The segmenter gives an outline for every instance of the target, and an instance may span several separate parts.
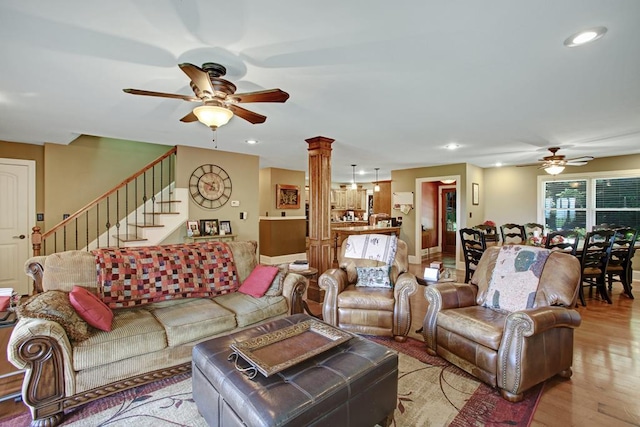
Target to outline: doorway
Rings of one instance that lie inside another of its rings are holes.
[[[441,232],[442,252],[448,254],[454,254],[456,250],[457,211],[456,202],[456,188],[442,188],[440,204],[441,208],[441,212],[440,216],[441,220]]]
[[[13,288],[19,295],[27,295],[29,291],[29,277],[24,273],[23,266],[26,260],[31,256],[30,239],[30,232],[35,223],[35,160],[0,159],[0,287]]]

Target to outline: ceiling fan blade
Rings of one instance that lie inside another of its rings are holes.
[[[567,161],[566,165],[571,166],[583,166],[587,164],[587,161]]]
[[[128,88],[123,90],[124,92],[136,95],[152,96],[159,97],[179,99],[186,101],[193,102],[201,102],[201,100],[194,96],[175,94],[142,90]]]
[[[192,112],[190,112],[182,118],[180,120],[181,122],[185,122],[186,123],[191,122],[198,121],[198,119],[196,115]]]
[[[228,95],[228,97],[240,103],[268,102],[278,102],[283,103],[289,98],[289,94],[279,89],[271,89],[267,90],[245,93]]]
[[[261,115],[257,113],[250,111],[236,105],[231,104],[226,106],[236,115],[248,121],[253,124],[264,123],[266,120],[266,116]]]
[[[585,163],[589,161],[594,159],[594,157],[590,156],[584,156],[576,158],[568,159],[567,158],[567,162],[575,163],[576,162]]]
[[[207,92],[213,96],[215,93],[208,73],[197,66],[193,64],[187,63],[183,63],[178,65],[181,69],[202,92]]]

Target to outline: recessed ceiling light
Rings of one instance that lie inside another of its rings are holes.
[[[596,40],[602,37],[607,31],[607,27],[600,26],[581,31],[570,36],[564,41],[564,45],[568,47],[577,47]]]
[[[252,145],[254,145],[258,143],[258,141],[253,139],[248,139],[250,140],[246,140],[246,143]]]
[[[494,165],[497,167],[501,167],[502,165],[502,163],[500,162],[498,162]]]
[[[450,143],[445,146],[445,148],[450,150],[454,150],[460,147],[460,145],[455,143]]]

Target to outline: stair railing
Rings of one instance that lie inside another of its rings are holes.
[[[127,240],[135,240],[139,228],[157,226],[157,213],[170,213],[174,210],[173,189],[175,182],[175,169],[177,146],[173,148],[85,206],[56,225],[45,233],[41,233],[41,228],[37,226],[33,227],[32,246],[34,256],[69,250],[88,250],[101,247],[121,247]],[[115,235],[110,234],[115,230]]]

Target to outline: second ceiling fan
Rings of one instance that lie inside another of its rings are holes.
[[[279,89],[272,89],[260,91],[236,94],[236,86],[229,81],[222,78],[226,73],[226,68],[220,64],[209,62],[199,67],[193,64],[187,63],[178,64],[180,68],[190,79],[190,84],[195,96],[158,92],[128,88],[122,90],[129,94],[179,99],[190,102],[201,102],[202,104],[179,120],[183,122],[190,122],[199,121],[214,129],[225,124],[235,115],[253,124],[264,123],[267,117],[239,106],[240,103],[268,102],[276,102],[283,103],[289,98],[289,94]]]

